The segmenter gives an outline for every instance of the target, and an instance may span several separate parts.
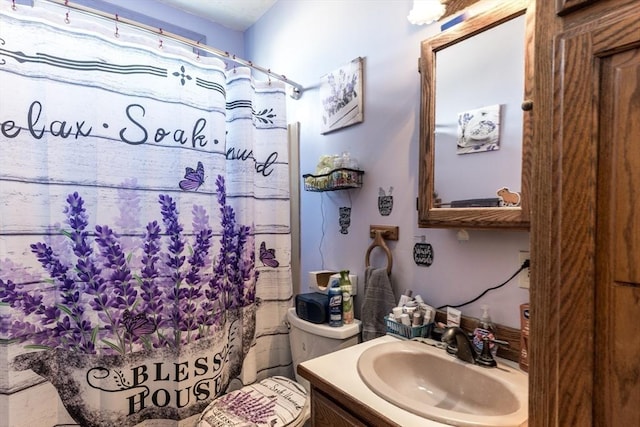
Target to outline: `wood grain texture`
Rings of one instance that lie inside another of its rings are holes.
[[[610,114],[602,118],[603,125],[611,124],[612,134],[607,147],[614,151],[611,184],[606,188],[612,201],[611,205],[615,215],[612,219],[614,223],[610,228],[614,237],[612,269],[614,281],[623,285],[639,286],[640,280],[640,230],[640,180],[640,120],[628,120],[628,118],[640,117],[640,103],[637,98],[640,90],[640,49],[637,48],[612,56],[612,72],[615,76],[612,93],[616,94],[613,107]]]
[[[345,394],[324,379],[316,375],[302,365],[298,365],[297,372],[311,383],[312,387],[312,401],[314,393],[320,392],[325,396],[331,396],[334,401],[340,401],[339,405],[344,408],[348,408],[348,412],[366,425],[380,427],[400,427],[398,424],[378,413],[373,410],[359,401],[350,396]]]
[[[312,427],[365,427],[366,425],[349,413],[330,398],[314,387],[311,392],[312,418]]]
[[[556,74],[556,83],[559,88],[556,106],[564,112],[559,122],[560,130],[556,138],[561,143],[562,151],[557,177],[562,189],[581,189],[577,191],[561,191],[559,203],[571,209],[564,209],[558,237],[561,260],[558,295],[559,300],[567,302],[559,307],[560,324],[558,325],[563,347],[572,350],[563,352],[559,374],[560,389],[558,408],[573,407],[574,411],[559,411],[559,424],[565,425],[591,426],[591,413],[590,404],[593,393],[593,379],[582,371],[593,372],[593,336],[584,332],[593,330],[594,272],[593,260],[594,252],[595,213],[593,208],[596,202],[594,183],[597,146],[593,125],[589,121],[593,116],[591,97],[593,80],[592,70],[572,65],[572,56],[588,47],[588,37],[581,34],[563,39],[555,61],[564,65]],[[571,81],[571,85],[562,83]]]
[[[560,265],[555,260],[558,255],[554,237],[558,235],[558,224],[553,221],[557,218],[559,207],[554,179],[555,157],[553,142],[554,138],[553,79],[553,36],[559,31],[560,23],[556,18],[554,4],[548,1],[537,1],[536,6],[535,33],[536,38],[534,68],[534,130],[535,140],[533,148],[531,243],[530,296],[529,383],[529,426],[546,427],[557,426],[557,383],[558,373],[557,356],[560,352],[558,336],[558,307],[560,303],[557,293],[557,269]]]
[[[595,2],[600,0],[556,0],[556,13],[559,15],[565,15],[580,8],[584,7]]]
[[[617,96],[607,89],[602,69],[609,57],[640,44],[640,13],[636,3],[626,0],[599,1],[558,17],[551,2],[538,2],[536,25],[535,110],[534,178],[531,255],[533,268],[531,272],[530,407],[529,426],[574,426],[637,425],[637,398],[632,388],[625,388],[626,394],[615,395],[615,391],[623,390],[622,383],[615,385],[615,375],[626,378],[624,385],[634,378],[626,368],[611,373],[614,365],[628,367],[629,356],[617,348],[614,343],[637,345],[635,336],[627,342],[628,329],[622,328],[622,337],[614,335],[616,326],[637,317],[637,296],[612,291],[606,284],[614,261],[607,250],[612,229],[610,222],[600,216],[604,204],[611,208],[602,195],[612,194],[611,179],[606,177],[608,154],[613,142],[604,132],[606,123],[624,129],[631,116],[619,114],[620,121],[616,122],[602,112],[613,105],[610,98]],[[609,414],[626,408],[631,410],[630,417],[613,419]],[[602,412],[603,403],[612,405],[608,414]],[[636,236],[626,234],[624,238],[638,240]],[[625,403],[628,397],[636,404]]]
[[[446,8],[445,13],[441,19],[441,21],[446,19],[446,18],[455,14],[461,11],[478,2],[480,0],[449,0],[445,2]]]
[[[640,401],[640,363],[637,358],[637,350],[640,346],[640,324],[632,320],[640,314],[640,278],[638,272],[637,261],[640,257],[640,197],[637,182],[640,165],[640,122],[627,118],[640,116],[640,104],[637,100],[640,82],[640,47],[611,55],[602,60],[602,92],[615,96],[603,96],[599,111],[600,135],[598,178],[598,232],[597,246],[601,255],[596,259],[596,305],[607,309],[596,312],[596,354],[595,388],[604,391],[594,396],[594,424],[629,425],[640,425],[640,414],[636,403]]]

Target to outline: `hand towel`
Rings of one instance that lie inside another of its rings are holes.
[[[384,319],[396,305],[396,300],[386,268],[377,268],[367,267],[365,271],[365,293],[361,311],[362,331],[362,338],[364,342],[382,336],[386,334],[386,325]]]

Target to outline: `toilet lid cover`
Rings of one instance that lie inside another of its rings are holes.
[[[270,427],[289,426],[303,416],[307,405],[307,392],[300,384],[285,377],[275,376],[244,387],[219,397],[210,403],[200,417],[197,427],[225,427],[266,426]]]

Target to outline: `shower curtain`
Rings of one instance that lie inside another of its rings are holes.
[[[288,158],[284,86],[277,82],[256,82],[248,69],[228,67],[223,61],[204,56],[166,38],[37,0],[35,7],[3,5],[0,15],[0,319],[0,426],[29,426],[80,425],[84,426],[193,425],[199,413],[218,395],[271,374],[292,374],[284,316],[291,301]]]

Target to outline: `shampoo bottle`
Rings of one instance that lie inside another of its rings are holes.
[[[342,315],[344,324],[349,324],[353,323],[354,319],[354,310],[352,294],[352,285],[350,281],[349,274],[349,270],[344,270],[340,272],[340,286],[342,293]]]
[[[477,353],[481,354],[483,346],[483,340],[485,337],[489,339],[490,350],[493,357],[496,357],[498,346],[493,340],[497,338],[495,334],[495,327],[492,322],[489,312],[489,307],[486,305],[482,305],[482,315],[479,323],[477,327],[474,331],[473,343]]]

